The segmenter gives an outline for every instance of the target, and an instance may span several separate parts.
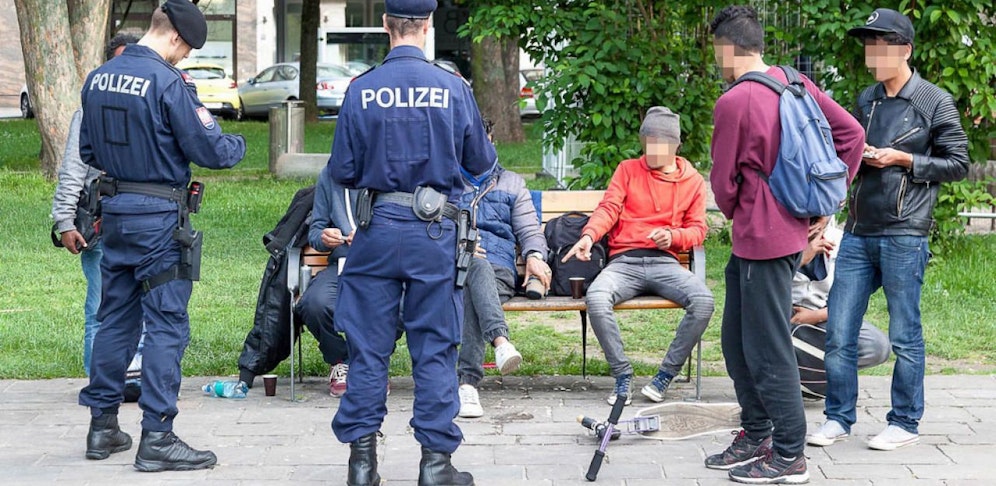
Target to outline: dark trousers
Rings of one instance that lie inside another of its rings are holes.
[[[346,341],[340,334],[335,331],[333,321],[334,309],[338,293],[338,279],[337,267],[333,262],[330,266],[318,273],[312,280],[296,306],[295,311],[318,342],[324,361],[329,364],[348,362],[348,353]]]
[[[190,339],[190,329],[187,305],[193,288],[191,280],[171,280],[144,293],[141,282],[166,270],[180,261],[180,244],[171,237],[177,225],[176,209],[170,211],[140,214],[117,214],[105,210],[102,223],[104,254],[101,263],[103,294],[97,318],[103,323],[94,340],[89,385],[79,393],[79,404],[90,407],[92,417],[99,417],[106,409],[116,409],[123,400],[126,371],[138,347],[144,320],[147,332],[144,343],[141,377],[143,385],[139,405],[143,411],[142,429],[154,431],[171,431],[177,410],[176,403],[181,380],[181,360]]]
[[[792,308],[791,285],[801,254],[796,254],[769,260],[746,260],[732,254],[725,271],[726,297],[722,326],[722,348],[729,376],[733,379],[735,391],[741,408],[741,425],[750,437],[756,439],[771,435],[775,451],[785,457],[795,457],[803,452],[806,430],[805,414],[799,387],[799,375],[796,358],[791,339],[790,317]]]
[[[369,228],[357,231],[340,280],[340,293],[336,305],[336,329],[345,332],[350,356],[349,385],[332,422],[333,432],[341,442],[350,443],[379,430],[386,414],[386,391],[390,358],[394,348],[399,311],[403,311],[403,322],[412,364],[415,388],[411,424],[417,442],[433,451],[450,453],[457,449],[464,436],[453,420],[459,411],[456,368],[457,350],[462,332],[463,294],[455,288],[455,261],[456,231],[453,221],[426,223],[415,218],[411,209],[393,203],[375,207]]]

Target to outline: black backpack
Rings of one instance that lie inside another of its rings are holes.
[[[579,212],[569,212],[548,221],[545,227],[544,232],[550,252],[548,263],[552,271],[551,293],[554,295],[571,296],[570,277],[585,277],[585,291],[607,262],[607,256],[606,245],[600,241],[593,244],[591,251],[591,260],[586,262],[573,258],[564,263],[560,263],[563,258],[580,238],[583,229],[589,219],[587,215]]]
[[[827,386],[824,358],[826,338],[826,331],[821,327],[805,324],[795,325],[791,333],[797,359],[801,386],[801,391],[804,398],[813,399],[824,399],[826,394]]]

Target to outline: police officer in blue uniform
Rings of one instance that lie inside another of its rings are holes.
[[[455,470],[449,459],[462,440],[462,433],[453,420],[459,409],[455,368],[463,318],[462,292],[456,286],[457,227],[453,220],[463,187],[461,168],[476,176],[487,174],[497,162],[471,91],[460,78],[427,62],[423,49],[437,0],[386,0],[384,22],[392,47],[381,65],[352,81],[338,118],[329,165],[332,178],[346,187],[361,188],[373,194],[372,213],[367,216],[363,197],[358,204],[358,229],[344,267],[335,314],[336,329],[346,333],[350,356],[349,385],[331,425],[338,440],[351,445],[347,485],[379,484],[376,455],[376,437],[386,412],[386,384],[400,305],[413,366],[415,394],[411,423],[416,440],[423,446],[418,485],[473,485],[472,474]]]
[[[123,397],[125,372],[137,347],[144,320],[147,328],[142,371],[143,392],[138,402],[143,412],[141,438],[134,466],[141,471],[187,470],[211,467],[218,461],[212,452],[191,449],[172,432],[181,377],[180,362],[191,335],[187,308],[193,281],[199,278],[200,234],[190,228],[189,212],[195,212],[200,191],[187,191],[191,176],[190,163],[217,169],[235,166],[245,155],[245,141],[241,136],[223,135],[213,117],[190,90],[174,65],[189,55],[190,49],[203,47],[208,28],[204,16],[189,0],[168,0],[152,14],[151,27],[138,43],[129,45],[122,54],[89,74],[82,89],[83,118],[80,135],[81,160],[105,172],[101,180],[104,256],[101,264],[103,297],[98,313],[102,326],[94,341],[90,384],[80,392],[79,403],[90,408],[92,417],[87,438],[87,459],[102,459],[130,448],[133,440],[118,425],[117,412]]]

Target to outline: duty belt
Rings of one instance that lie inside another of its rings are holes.
[[[107,196],[114,196],[120,193],[132,193],[151,196],[169,200],[177,203],[181,205],[186,205],[187,199],[187,189],[183,188],[177,188],[164,184],[132,182],[122,181],[107,177],[100,177],[100,194]]]
[[[414,194],[405,192],[389,192],[387,193],[377,193],[373,205],[376,206],[386,203],[393,203],[414,208]],[[456,205],[447,202],[443,205],[442,212],[442,216],[454,221],[458,220],[460,210]]]

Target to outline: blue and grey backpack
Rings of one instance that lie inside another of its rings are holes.
[[[787,86],[769,74],[758,72],[748,72],[735,81],[731,87],[746,81],[757,82],[778,93],[780,97],[779,109],[781,125],[781,139],[777,161],[770,175],[758,171],[759,175],[767,182],[776,200],[796,218],[806,218],[834,215],[839,211],[847,195],[847,165],[837,156],[828,120],[813,97],[808,92],[797,70],[789,66],[778,66],[785,72],[788,82]]]

